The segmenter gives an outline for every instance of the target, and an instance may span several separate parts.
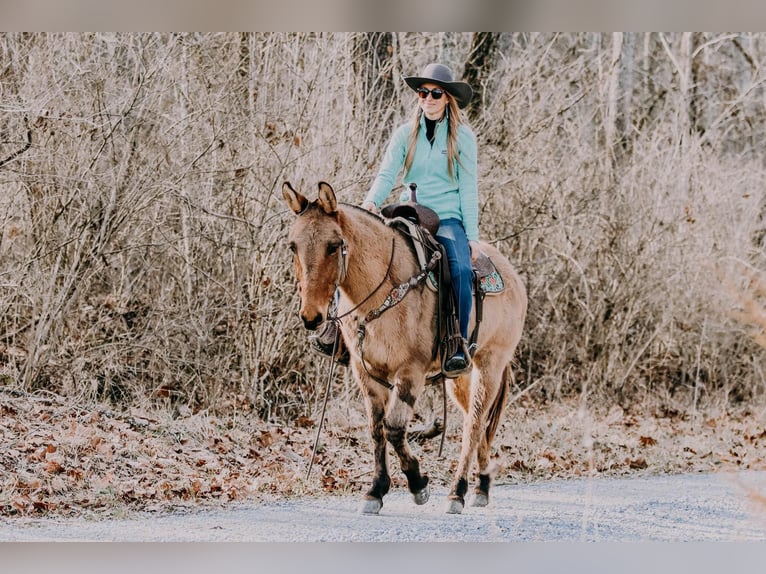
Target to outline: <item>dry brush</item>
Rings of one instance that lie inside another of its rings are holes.
[[[344,201],[359,202],[370,184],[392,128],[411,116],[413,98],[399,78],[433,60],[445,61],[460,73],[478,46],[492,46],[481,58],[480,92],[470,116],[480,140],[482,235],[500,246],[524,272],[530,297],[529,320],[519,353],[517,384],[547,398],[586,391],[606,402],[628,403],[680,393],[692,402],[721,396],[746,401],[764,394],[763,351],[735,315],[737,291],[747,283],[742,268],[763,270],[763,140],[766,130],[762,65],[766,58],[765,36],[753,34],[503,34],[477,42],[473,34],[2,34],[0,41],[0,358],[2,384],[126,403],[148,400],[221,408],[245,400],[268,421],[314,412],[325,364],[309,351],[296,315],[295,289],[284,241],[287,219],[275,194],[287,178],[309,193],[319,180],[331,181]]]

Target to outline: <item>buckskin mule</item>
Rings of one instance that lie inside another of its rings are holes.
[[[387,453],[387,442],[394,448],[416,504],[424,504],[429,498],[428,478],[408,445],[406,433],[416,400],[426,386],[426,378],[440,372],[439,358],[433,359],[436,294],[417,279],[423,274],[404,234],[386,225],[382,218],[359,207],[338,203],[332,186],[321,181],[317,201],[310,201],[285,181],[281,192],[288,206],[296,215],[288,235],[300,296],[300,316],[306,328],[314,331],[326,318],[328,306],[337,288],[341,291],[337,314],[342,335],[350,353],[350,366],[364,396],[374,454],[375,469],[371,486],[364,496],[361,513],[377,514],[390,487]],[[481,250],[492,259],[505,282],[507,289],[484,300],[484,316],[471,372],[447,381],[448,394],[464,413],[460,459],[448,495],[447,513],[460,513],[464,510],[470,467],[475,456],[478,464],[478,480],[472,504],[481,507],[489,503],[490,474],[489,465],[491,445],[505,405],[512,374],[510,364],[520,339],[528,305],[524,284],[508,260],[493,246],[481,242]],[[393,306],[385,306],[386,297],[405,292]]]

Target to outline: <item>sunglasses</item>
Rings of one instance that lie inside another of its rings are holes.
[[[429,89],[422,87],[417,89],[418,94],[420,99],[426,99],[429,94],[429,92],[434,100],[439,100],[445,92],[444,90],[437,88]]]

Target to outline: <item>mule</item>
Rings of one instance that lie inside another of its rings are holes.
[[[409,240],[402,232],[387,225],[381,217],[355,205],[339,204],[332,186],[319,182],[318,199],[312,202],[285,181],[282,190],[284,200],[296,216],[287,237],[293,256],[300,301],[300,316],[306,329],[315,330],[327,317],[328,306],[337,288],[340,292],[337,315],[342,336],[350,352],[350,368],[363,393],[373,447],[375,468],[372,482],[360,509],[363,514],[377,514],[390,487],[386,444],[390,444],[397,455],[416,504],[424,504],[429,498],[429,480],[407,443],[407,426],[413,416],[415,403],[430,377],[440,372],[441,364],[434,354],[437,294],[419,282],[398,303],[376,317],[374,313],[394,289],[421,273]],[[447,392],[463,413],[462,445],[459,460],[448,496],[447,513],[461,513],[464,509],[470,469],[475,456],[478,466],[478,479],[472,503],[475,507],[489,504],[490,474],[490,450],[507,398],[507,394],[512,377],[511,362],[521,337],[527,306],[526,289],[510,262],[493,246],[481,242],[481,250],[492,259],[507,285],[504,291],[485,299],[483,319],[470,372],[446,381]],[[476,322],[473,310],[470,327]]]

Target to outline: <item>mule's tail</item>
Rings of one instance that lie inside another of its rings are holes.
[[[502,375],[500,387],[496,396],[488,412],[487,419],[487,425],[485,433],[487,444],[491,445],[505,406],[507,401],[509,387],[512,381],[513,375],[510,363],[505,368]]]

